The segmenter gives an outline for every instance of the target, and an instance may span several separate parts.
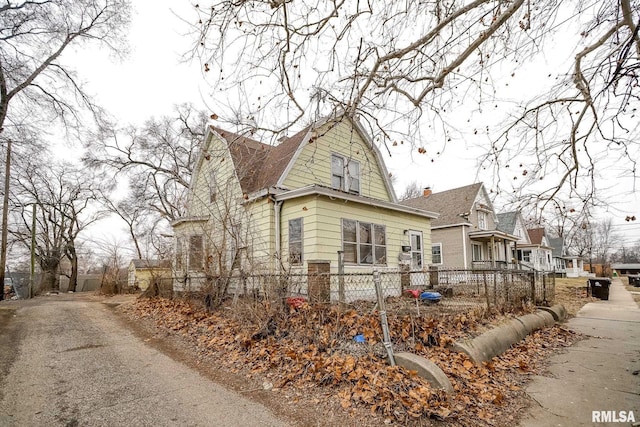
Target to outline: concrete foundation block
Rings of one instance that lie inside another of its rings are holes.
[[[547,312],[551,314],[556,322],[562,322],[566,320],[567,316],[567,312],[563,305],[559,304],[549,307],[538,307],[538,310]]]
[[[416,372],[420,377],[424,378],[435,388],[443,390],[448,393],[453,392],[453,388],[449,379],[444,373],[436,364],[425,358],[412,353],[405,352],[395,353],[394,357],[397,365]]]

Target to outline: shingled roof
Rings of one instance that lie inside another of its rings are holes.
[[[309,131],[312,126],[308,126],[291,137],[285,138],[276,146],[265,144],[247,137],[230,132],[217,127],[211,126],[212,130],[225,140],[228,144],[234,165],[243,192],[248,194],[255,191],[275,186],[285,170],[291,159]]]
[[[545,234],[545,229],[543,228],[537,228],[533,229],[528,229],[527,232],[528,232],[531,243],[535,245],[541,245],[542,243],[543,238]]]
[[[517,224],[518,211],[511,211],[513,212],[508,212],[497,214],[496,217],[498,222],[497,229],[513,235],[515,232],[516,222]]]
[[[465,213],[471,212],[476,197],[483,185],[482,183],[476,183],[470,185],[432,194],[428,196],[422,196],[405,200],[399,203],[404,205],[441,214],[438,218],[432,220],[432,227],[446,226],[464,223],[469,223],[468,219],[464,219],[461,215]]]

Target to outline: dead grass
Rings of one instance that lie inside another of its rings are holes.
[[[570,317],[575,317],[578,311],[587,303],[597,301],[598,299],[587,296],[586,278],[582,277],[582,278],[556,278],[555,297],[554,304],[562,304]]]

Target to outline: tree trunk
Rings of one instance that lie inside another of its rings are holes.
[[[71,263],[71,273],[69,279],[68,292],[76,292],[78,275],[78,259],[74,244],[73,243],[68,246],[68,255],[70,259]]]

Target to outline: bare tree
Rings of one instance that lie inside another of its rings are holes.
[[[0,283],[3,279],[6,262],[9,186],[11,171],[12,144],[20,147],[20,134],[27,128],[42,127],[49,126],[53,119],[60,119],[67,129],[79,131],[84,120],[82,111],[89,111],[97,120],[102,113],[83,89],[73,70],[61,62],[63,52],[72,47],[79,47],[87,43],[98,43],[102,46],[117,52],[129,19],[129,0],[49,0],[25,1],[7,2],[0,6],[0,134],[6,146],[2,234],[0,246]]]
[[[400,195],[398,200],[404,200],[421,196],[423,195],[423,188],[419,185],[417,181],[413,181],[408,184]]]
[[[107,207],[127,223],[128,230],[141,256],[141,251],[138,237],[142,231],[154,228],[162,221],[165,225],[181,216],[185,211],[185,203],[190,183],[191,175],[203,137],[208,118],[203,112],[197,111],[190,105],[185,104],[176,107],[175,117],[150,118],[141,129],[130,127],[120,132],[102,135],[97,145],[94,141],[83,160],[89,167],[100,168],[113,172],[116,179],[121,178],[128,181],[128,196],[118,204],[106,199]]]
[[[200,58],[216,89],[217,113],[224,119],[252,129],[279,134],[294,125],[340,109],[369,125],[377,143],[392,146],[407,137],[418,153],[438,151],[440,146],[478,134],[487,153],[480,167],[494,173],[493,193],[546,205],[549,200],[571,198],[582,204],[598,203],[596,184],[609,161],[618,161],[618,174],[636,180],[639,154],[637,125],[637,70],[640,59],[640,3],[629,0],[599,2],[544,0],[535,2],[520,0],[476,0],[380,2],[345,0],[330,2],[277,0],[246,2],[221,0],[194,5],[199,18],[194,28],[193,57]],[[563,44],[572,43],[575,50],[564,59],[560,73],[543,77],[536,95],[521,96],[517,91],[503,89],[520,67],[536,62],[536,53],[553,57],[558,46],[557,33]],[[512,99],[503,124],[494,120],[497,103],[507,96]],[[462,127],[475,115],[483,115],[486,124],[464,133]]]
[[[15,239],[21,242],[27,247],[31,247],[31,235],[35,232],[36,242],[35,251],[38,262],[43,272],[43,282],[40,289],[59,290],[59,265],[64,258],[68,259],[71,265],[69,277],[69,290],[74,291],[77,285],[78,269],[78,236],[85,228],[102,217],[102,213],[97,210],[98,188],[105,180],[90,176],[86,171],[76,169],[69,165],[54,165],[30,164],[18,177],[18,203],[17,208],[20,224],[12,232]],[[35,222],[37,230],[33,230],[33,211],[36,215]],[[34,204],[36,209],[31,209]]]

